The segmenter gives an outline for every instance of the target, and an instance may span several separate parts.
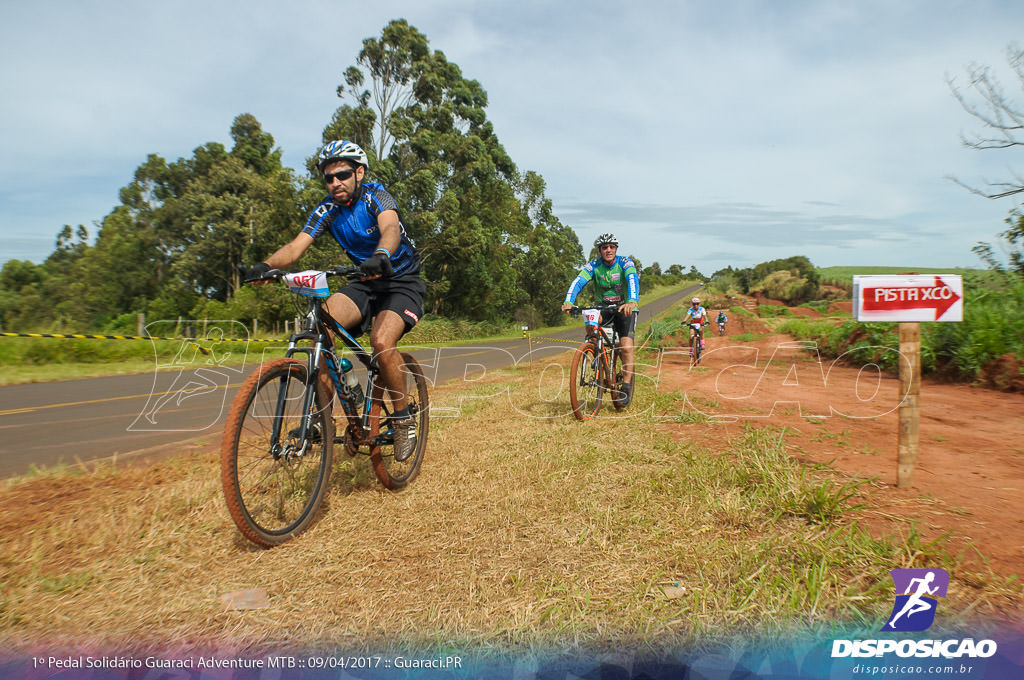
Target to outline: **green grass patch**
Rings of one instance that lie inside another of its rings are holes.
[[[837,327],[836,323],[825,320],[809,320],[801,318],[791,318],[781,322],[776,326],[775,330],[780,333],[785,333],[791,335],[798,340],[818,340],[829,335],[834,332]]]
[[[673,345],[675,341],[671,339],[673,335],[681,331],[683,327],[680,319],[671,317],[652,321],[644,337],[644,342],[653,347],[662,347],[666,342]]]
[[[823,314],[827,312],[828,307],[833,303],[829,300],[817,300],[804,303],[798,306],[808,308]]]
[[[763,318],[773,318],[783,316],[791,316],[793,315],[789,308],[785,306],[767,305],[758,305],[757,310],[757,315]]]

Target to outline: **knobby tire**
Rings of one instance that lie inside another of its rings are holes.
[[[307,385],[307,364],[292,359],[282,358],[263,363],[249,375],[238,391],[228,413],[221,449],[221,481],[229,513],[240,531],[248,540],[262,547],[272,547],[285,542],[309,528],[314,521],[328,487],[333,453],[334,429],[331,406],[333,394],[314,379],[312,385]],[[312,432],[307,450],[300,455],[294,450],[302,447],[296,436],[287,436],[301,426],[302,405],[306,389],[314,389]],[[271,450],[272,433],[275,420],[280,420],[280,444],[292,448],[276,458]],[[277,414],[278,396],[280,389],[286,389],[282,412]]]
[[[613,404],[617,410],[623,410],[629,405],[623,402],[625,395],[619,390],[619,386],[624,383],[624,363],[621,348],[616,348],[612,351],[613,357],[612,375],[611,379],[612,399]],[[631,376],[628,384],[632,393],[635,381],[635,356],[634,359],[634,372]]]
[[[579,346],[574,354],[570,370],[570,400],[574,416],[581,421],[590,420],[596,416],[600,408],[607,371],[606,365],[603,359],[598,357],[596,347],[589,341]]]

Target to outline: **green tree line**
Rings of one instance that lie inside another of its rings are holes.
[[[487,92],[403,19],[386,25],[379,36],[365,39],[355,64],[345,69],[337,95],[343,99],[300,172],[283,166],[273,138],[250,113],[237,116],[230,127],[232,147],[211,141],[196,148],[190,157],[171,162],[153,153],[136,169],[133,180],[120,190],[119,203],[100,222],[93,244],[85,227],[63,226],[52,254],[40,264],[12,259],[0,271],[0,322],[10,330],[97,330],[132,324],[140,311],[150,319],[200,318],[235,319],[273,324],[294,314],[281,287],[241,287],[237,266],[258,262],[295,236],[311,209],[326,195],[315,169],[315,154],[323,142],[348,138],[362,145],[370,157],[369,179],[384,183],[399,202],[405,226],[423,258],[427,313],[477,321],[496,321],[522,318],[559,319],[558,304],[584,257],[575,232],[554,215],[543,178],[534,171],[521,171],[506,152],[486,114]],[[346,261],[336,243],[324,236],[296,266],[302,268],[326,267]]]

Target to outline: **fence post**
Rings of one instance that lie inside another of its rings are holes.
[[[137,318],[137,336],[142,336],[145,326],[145,313],[138,313]]]

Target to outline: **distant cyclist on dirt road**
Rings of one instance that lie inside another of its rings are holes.
[[[720,336],[725,334],[725,325],[728,320],[724,310],[720,310],[718,315],[716,318],[716,322],[719,327]]]
[[[561,309],[567,313],[571,310],[576,298],[589,281],[594,281],[595,303],[599,305],[618,305],[617,310],[610,319],[602,316],[601,324],[612,322],[620,338],[624,375],[623,384],[618,387],[624,395],[623,404],[627,406],[631,399],[632,379],[634,368],[633,348],[639,293],[639,275],[633,262],[629,257],[617,255],[619,243],[614,234],[606,233],[599,235],[594,244],[599,256],[585,265],[570,285]]]
[[[691,301],[691,307],[688,308],[683,320],[684,325],[700,323],[699,329],[700,349],[706,349],[704,334],[704,326],[710,323],[709,315],[706,309],[701,306],[699,297],[694,297]]]

